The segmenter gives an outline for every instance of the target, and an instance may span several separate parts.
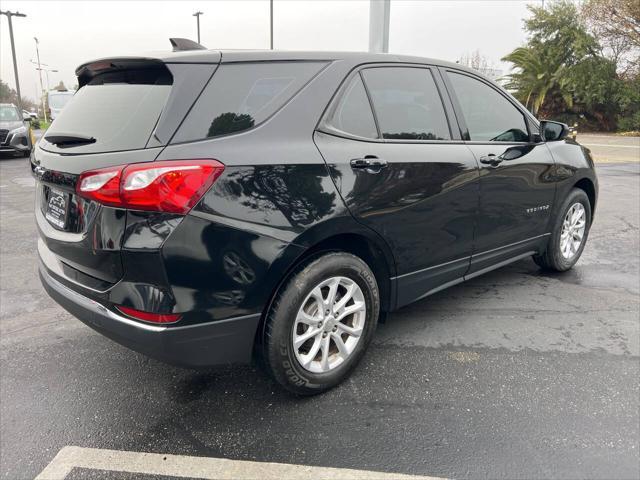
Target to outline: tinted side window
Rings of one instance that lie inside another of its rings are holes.
[[[172,143],[191,141],[220,136],[249,129],[265,120],[281,107],[323,67],[325,63],[311,62],[270,62],[262,63],[222,64],[218,69],[173,139]]]
[[[361,137],[370,138],[378,138],[378,134],[370,104],[363,84],[360,75],[356,74],[348,85],[339,101],[331,107],[326,120],[325,125],[328,129]]]
[[[466,75],[449,72],[448,74],[458,99],[468,128],[471,141],[495,141],[526,142],[530,140],[523,114],[510,102],[495,90],[482,82]]]
[[[371,95],[383,138],[390,139],[433,140],[446,140],[451,138],[443,105],[433,77],[430,70],[423,68],[393,67],[367,69],[363,71],[364,79]]]

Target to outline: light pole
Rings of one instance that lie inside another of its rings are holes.
[[[270,0],[270,48],[272,51],[274,47],[273,28],[273,4],[274,0]]]
[[[388,53],[389,43],[390,4],[390,0],[370,0],[369,47],[369,52],[384,53]]]
[[[26,17],[26,15],[18,12],[0,11],[0,14],[7,16],[10,36],[10,40],[12,52],[14,71],[16,86],[16,90],[18,98],[18,106],[21,113],[22,111],[22,102],[19,81],[18,71],[17,66],[14,40],[12,24],[12,16],[19,17]]]
[[[199,17],[204,13],[200,11],[198,11],[194,13],[193,16],[195,16],[197,20],[197,41],[200,45],[200,26]]]
[[[41,100],[43,112],[45,123],[47,123],[47,115],[45,101],[45,96],[42,79],[42,71],[39,54],[39,42],[37,38],[38,37],[34,37],[35,43],[36,44],[37,62],[39,72],[39,76],[41,89]]]

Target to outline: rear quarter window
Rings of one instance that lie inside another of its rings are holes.
[[[378,138],[378,133],[370,103],[360,75],[356,74],[351,80],[344,91],[341,98],[331,106],[325,119],[322,125],[322,129],[332,133],[351,135],[366,138]]]
[[[217,137],[248,130],[261,123],[275,113],[324,67],[325,63],[315,62],[267,62],[255,63],[222,64],[218,69],[193,108],[184,121],[171,143],[180,143]]]

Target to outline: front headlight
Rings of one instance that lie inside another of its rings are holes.
[[[22,126],[10,131],[8,134],[8,136],[21,136],[26,135],[27,131],[27,128],[24,126]]]

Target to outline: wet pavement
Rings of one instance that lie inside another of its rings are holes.
[[[259,370],[251,367],[196,372],[170,367],[120,347],[83,326],[45,296],[37,278],[35,227],[31,215],[34,190],[25,159],[0,160],[0,478],[33,478],[67,445],[97,448],[349,468],[461,478],[639,478],[640,266],[640,163],[598,165],[600,199],[586,252],[573,271],[560,275],[544,274],[528,259],[442,292],[393,314],[380,329],[363,363],[345,384],[322,396],[299,400],[284,393]],[[84,478],[82,469],[75,469],[72,478]]]

